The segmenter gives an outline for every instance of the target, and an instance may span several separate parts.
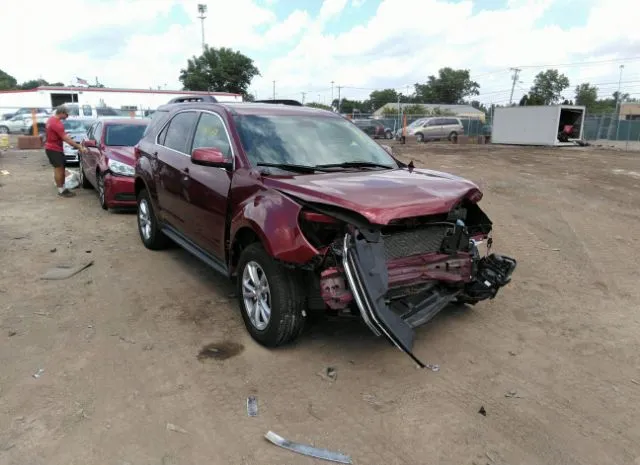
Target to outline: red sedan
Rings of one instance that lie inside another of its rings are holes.
[[[87,154],[82,154],[79,158],[79,170],[82,188],[89,188],[93,187],[97,190],[100,204],[103,209],[122,207],[136,207],[136,201],[134,185],[135,164],[134,147],[142,137],[148,123],[146,120],[128,119],[110,119],[97,121],[90,129],[86,138],[82,143],[88,150]]]

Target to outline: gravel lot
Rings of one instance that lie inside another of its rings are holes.
[[[416,369],[409,358],[356,322],[325,321],[311,328],[297,344],[271,351],[256,345],[248,336],[231,293],[233,286],[179,248],[154,253],[141,246],[134,215],[101,211],[95,192],[78,189],[76,199],[58,199],[43,151],[3,152],[0,162],[0,204],[0,465],[163,464],[301,464],[324,463],[277,448],[262,438],[269,429],[287,438],[351,454],[355,464],[600,464],[640,464],[640,288],[638,284],[638,253],[633,239],[640,229],[640,157],[636,154],[593,149],[541,149],[435,144],[399,146],[391,143],[403,159],[471,178],[484,189],[483,206],[495,224],[494,249],[520,260],[512,282],[495,300],[443,312],[430,324],[418,330],[415,351],[424,361],[441,365],[439,373]],[[76,264],[92,258],[94,265],[64,281],[38,279],[50,266]],[[259,416],[247,417],[246,396],[258,396]],[[198,356],[207,344],[217,344],[220,360]],[[334,382],[319,376],[328,366],[337,369]]]

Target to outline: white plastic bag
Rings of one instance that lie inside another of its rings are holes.
[[[79,174],[77,171],[69,170],[65,170],[65,180],[64,187],[67,189],[74,189],[78,187],[80,183]]]

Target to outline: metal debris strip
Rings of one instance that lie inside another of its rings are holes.
[[[44,369],[40,368],[37,372],[33,374],[33,377],[37,379],[41,377],[44,373]]]
[[[265,435],[265,438],[275,445],[303,455],[334,462],[348,464],[353,464],[350,456],[344,454],[323,449],[304,444],[296,443],[283,438],[272,431],[268,431]]]
[[[254,396],[249,396],[247,399],[247,410],[248,416],[252,417],[256,417],[258,414],[258,409],[257,398]]]

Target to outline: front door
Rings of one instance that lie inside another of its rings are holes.
[[[189,184],[189,171],[192,166],[189,151],[192,137],[198,117],[198,111],[185,111],[175,115],[159,135],[157,148],[158,174],[158,185],[157,194],[163,220],[177,229],[184,234],[188,235],[187,231],[189,218],[188,211],[187,189]]]
[[[96,188],[97,186],[96,170],[100,156],[100,149],[102,142],[103,124],[99,122],[95,124],[92,130],[88,135],[91,140],[95,141],[95,147],[87,147],[87,154],[78,155],[82,157],[82,166],[85,175]]]
[[[191,164],[189,170],[188,200],[192,214],[193,240],[201,247],[221,261],[226,261],[225,250],[226,218],[232,175],[232,171],[220,168]],[[219,149],[228,160],[233,160],[233,152],[227,129],[221,117],[214,113],[202,112],[194,134],[192,149],[208,147]]]

